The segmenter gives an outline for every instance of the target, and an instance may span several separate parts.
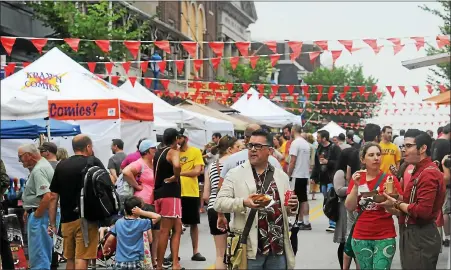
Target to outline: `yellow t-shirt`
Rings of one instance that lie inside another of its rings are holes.
[[[286,158],[286,149],[287,141],[284,141],[282,145],[280,147],[278,151],[283,155],[283,158],[281,162],[280,160],[280,163],[283,169],[284,165],[285,167],[286,161],[285,162]]]
[[[185,172],[194,169],[195,166],[200,165],[204,165],[204,163],[200,149],[193,147],[189,147],[186,151],[180,153],[180,158],[181,172]],[[199,197],[199,190],[198,177],[189,177],[181,176],[181,197]]]
[[[381,165],[380,169],[385,173],[390,173],[389,169],[391,165],[396,165],[397,162],[400,162],[401,158],[401,154],[400,150],[397,145],[396,145],[392,143],[386,143],[380,142],[380,146],[382,150],[382,154]]]

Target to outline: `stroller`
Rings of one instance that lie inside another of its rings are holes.
[[[110,269],[114,267],[115,263],[115,256],[116,246],[117,242],[115,241],[110,245],[109,246],[105,246],[107,239],[112,235],[111,232],[107,232],[103,238],[100,241],[97,248],[97,254],[96,265]],[[105,247],[110,249],[111,251],[110,255],[105,255],[103,251]]]

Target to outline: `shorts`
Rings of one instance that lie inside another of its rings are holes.
[[[161,198],[154,201],[156,213],[160,214],[162,217],[167,218],[182,218],[182,212],[181,199],[179,198],[171,197],[169,197],[165,198]]]
[[[308,201],[307,191],[308,181],[310,179],[306,178],[295,178],[295,185],[294,192],[295,194],[298,198],[299,203],[306,202]]]
[[[188,225],[193,225],[200,224],[200,198],[198,197],[182,197],[181,199],[182,215],[182,223]]]
[[[121,262],[116,262],[113,269],[122,270],[127,270],[140,269],[144,269],[144,265],[143,261],[139,260],[140,261]]]
[[[155,209],[155,206],[153,205],[148,204],[144,204],[143,208],[142,209],[142,210],[152,212],[157,213]],[[159,230],[160,228],[160,222],[159,222],[155,224],[152,223],[152,230]]]
[[[450,193],[450,189],[448,188],[446,188],[446,192],[444,204],[442,210],[443,214],[450,214],[451,212],[451,208]]]
[[[97,223],[88,222],[88,233],[89,243],[88,247],[85,247],[81,227],[81,218],[71,222],[61,224],[61,232],[64,240],[63,244],[64,252],[64,257],[67,259],[97,259],[97,246],[99,242],[98,226]]]
[[[222,235],[227,234],[227,231],[222,231],[217,228],[218,213],[213,209],[211,208],[212,209],[208,209],[207,213],[208,215],[208,220],[210,229],[210,233],[215,236],[218,235]],[[230,214],[225,214],[225,216],[228,222],[230,222]]]

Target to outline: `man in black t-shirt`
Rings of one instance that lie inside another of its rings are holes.
[[[72,146],[75,154],[68,159],[61,161],[55,170],[53,178],[50,187],[53,197],[50,207],[50,221],[49,230],[56,232],[55,224],[56,218],[56,211],[58,199],[60,200],[61,218],[61,228],[64,241],[64,256],[67,260],[67,269],[87,269],[89,260],[97,258],[97,246],[99,241],[98,230],[98,225],[95,223],[88,223],[88,233],[89,245],[84,245],[80,214],[80,210],[78,206],[80,198],[80,192],[83,186],[83,170],[87,164],[88,157],[94,156],[92,141],[88,136],[81,134],[73,137]],[[94,165],[106,169],[101,161],[95,157]]]

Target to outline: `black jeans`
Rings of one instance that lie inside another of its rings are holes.
[[[7,231],[4,223],[3,222],[3,205],[4,204],[0,203],[0,252],[2,264],[2,269],[14,269],[14,262],[11,249],[10,247],[10,243],[8,240]]]

